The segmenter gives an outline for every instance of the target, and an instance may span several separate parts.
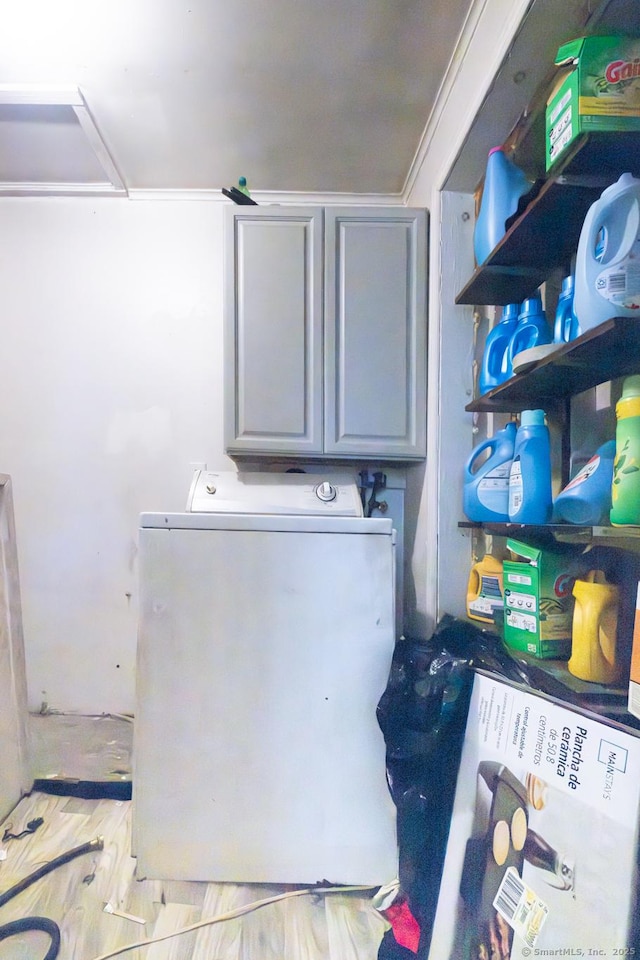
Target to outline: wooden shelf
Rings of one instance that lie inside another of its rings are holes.
[[[514,376],[502,384],[472,401],[464,408],[470,412],[513,412],[530,408],[548,408],[560,401],[609,380],[640,373],[640,319],[626,317],[608,320],[567,344],[562,345],[527,370]]]
[[[616,180],[621,172],[640,173],[640,132],[621,133],[592,133],[578,138],[569,153],[549,175],[539,192],[513,223],[485,262],[477,268],[471,278],[455,299],[457,304],[498,305],[521,301],[533,294],[555,269],[562,268],[568,273],[587,211],[606,186]]]
[[[530,537],[537,537],[543,539],[555,539],[555,533],[568,532],[576,536],[591,538],[594,527],[588,526],[565,524],[541,524],[537,525],[508,522],[498,522],[490,521],[484,522],[460,521],[457,527],[462,528],[483,530],[487,533],[499,536],[516,538],[521,535],[526,534]]]
[[[456,304],[489,305],[519,302],[532,295],[556,267],[564,265],[568,274],[571,257],[576,250],[582,225],[589,207],[602,193],[602,187],[581,186],[552,179],[546,182],[537,196],[510,228],[485,262],[477,268],[470,280],[456,298]]]
[[[588,526],[563,523],[538,525],[511,523],[459,521],[458,528],[481,530],[490,535],[523,540],[533,540],[542,545],[552,543],[591,544],[602,546],[614,546],[640,553],[640,526],[632,526],[616,527],[608,525]]]

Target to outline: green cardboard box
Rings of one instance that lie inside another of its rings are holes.
[[[509,539],[506,547],[516,559],[505,559],[503,565],[504,603],[504,639],[507,647],[543,658],[563,659],[569,657],[571,650],[572,620],[574,601],[572,590],[575,577],[587,572],[588,566],[580,557],[582,548],[575,548],[552,550]]]
[[[559,48],[555,61],[556,65],[565,67],[553,89],[546,108],[546,170],[551,168],[581,133],[599,131],[640,131],[640,38],[616,36],[593,36],[580,38],[564,44]]]

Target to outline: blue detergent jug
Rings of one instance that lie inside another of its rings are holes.
[[[616,440],[611,440],[600,446],[594,455],[569,482],[554,501],[554,520],[585,525],[596,525],[608,519],[612,498],[613,465],[616,452]]]
[[[503,146],[491,148],[488,157],[485,178],[479,211],[474,230],[474,251],[477,264],[483,263],[505,234],[505,221],[517,211],[519,198],[530,190],[531,184],[522,171],[505,155]]]
[[[575,282],[573,274],[562,279],[562,286],[557,305],[554,323],[554,335],[553,342],[558,344],[567,343],[579,336],[582,332],[579,321],[574,309],[574,296]]]
[[[581,230],[576,258],[574,305],[583,333],[614,317],[634,317],[640,319],[640,180],[625,172],[617,182],[606,188],[600,197],[589,208]]]
[[[521,411],[521,425],[517,431],[514,447],[514,453],[509,478],[509,489],[508,512],[510,521],[525,524],[544,524],[550,520],[552,512],[552,496],[550,442],[549,432],[545,422],[545,414],[542,409]]]
[[[469,520],[476,522],[506,522],[508,518],[509,475],[514,452],[514,443],[516,435],[516,422],[510,422],[501,430],[497,431],[495,435],[474,448],[464,468],[463,511]],[[481,463],[480,459],[484,451],[488,451],[488,457]]]
[[[546,314],[542,306],[541,296],[538,294],[533,297],[525,299],[521,305],[518,324],[512,337],[508,350],[508,361],[513,367],[513,359],[518,353],[536,346],[550,344],[552,340],[550,327],[547,321]]]
[[[512,375],[512,369],[509,362],[509,344],[519,321],[519,306],[516,302],[505,306],[500,320],[489,333],[486,340],[481,365],[479,380],[479,393],[483,394],[504,382]]]

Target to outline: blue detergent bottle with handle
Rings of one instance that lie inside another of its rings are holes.
[[[504,306],[500,321],[493,328],[487,336],[481,364],[479,379],[479,391],[481,395],[498,386],[512,375],[512,371],[509,361],[509,344],[519,322],[519,306],[516,302]]]
[[[482,264],[505,234],[505,222],[516,212],[520,197],[529,191],[531,184],[524,174],[506,155],[502,146],[492,148],[489,152],[480,207],[474,230],[474,251],[477,264]]]
[[[522,410],[520,424],[515,439],[513,460],[510,468],[508,508],[509,521],[524,524],[546,524],[552,517],[552,486],[549,430],[545,422],[545,414],[543,410]]]
[[[608,519],[612,501],[613,468],[616,451],[616,440],[611,440],[600,446],[590,459],[569,482],[554,501],[553,521],[587,525],[597,525]]]
[[[581,334],[580,324],[574,309],[574,289],[575,283],[573,275],[569,275],[562,279],[561,291],[558,300],[554,322],[554,335],[553,342],[557,344],[569,343]]]
[[[514,444],[517,430],[515,422],[509,422],[504,428],[496,432],[494,436],[475,447],[467,461],[464,468],[463,511],[469,520],[476,522],[506,522],[508,518],[509,475],[514,452]],[[483,460],[485,452],[489,455]]]
[[[514,359],[520,353],[535,347],[550,344],[552,340],[552,332],[547,320],[540,295],[525,299],[521,304],[518,324],[511,339],[508,350],[508,362],[513,370]]]

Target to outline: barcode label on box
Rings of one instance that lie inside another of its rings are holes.
[[[517,935],[522,938],[529,947],[533,947],[536,941],[548,914],[548,907],[523,881],[515,868],[509,867],[505,872],[493,903],[494,907],[498,912],[509,924]]]
[[[507,868],[493,905],[509,923],[512,921],[515,915],[523,894],[525,890],[525,886],[516,871],[512,868]]]

